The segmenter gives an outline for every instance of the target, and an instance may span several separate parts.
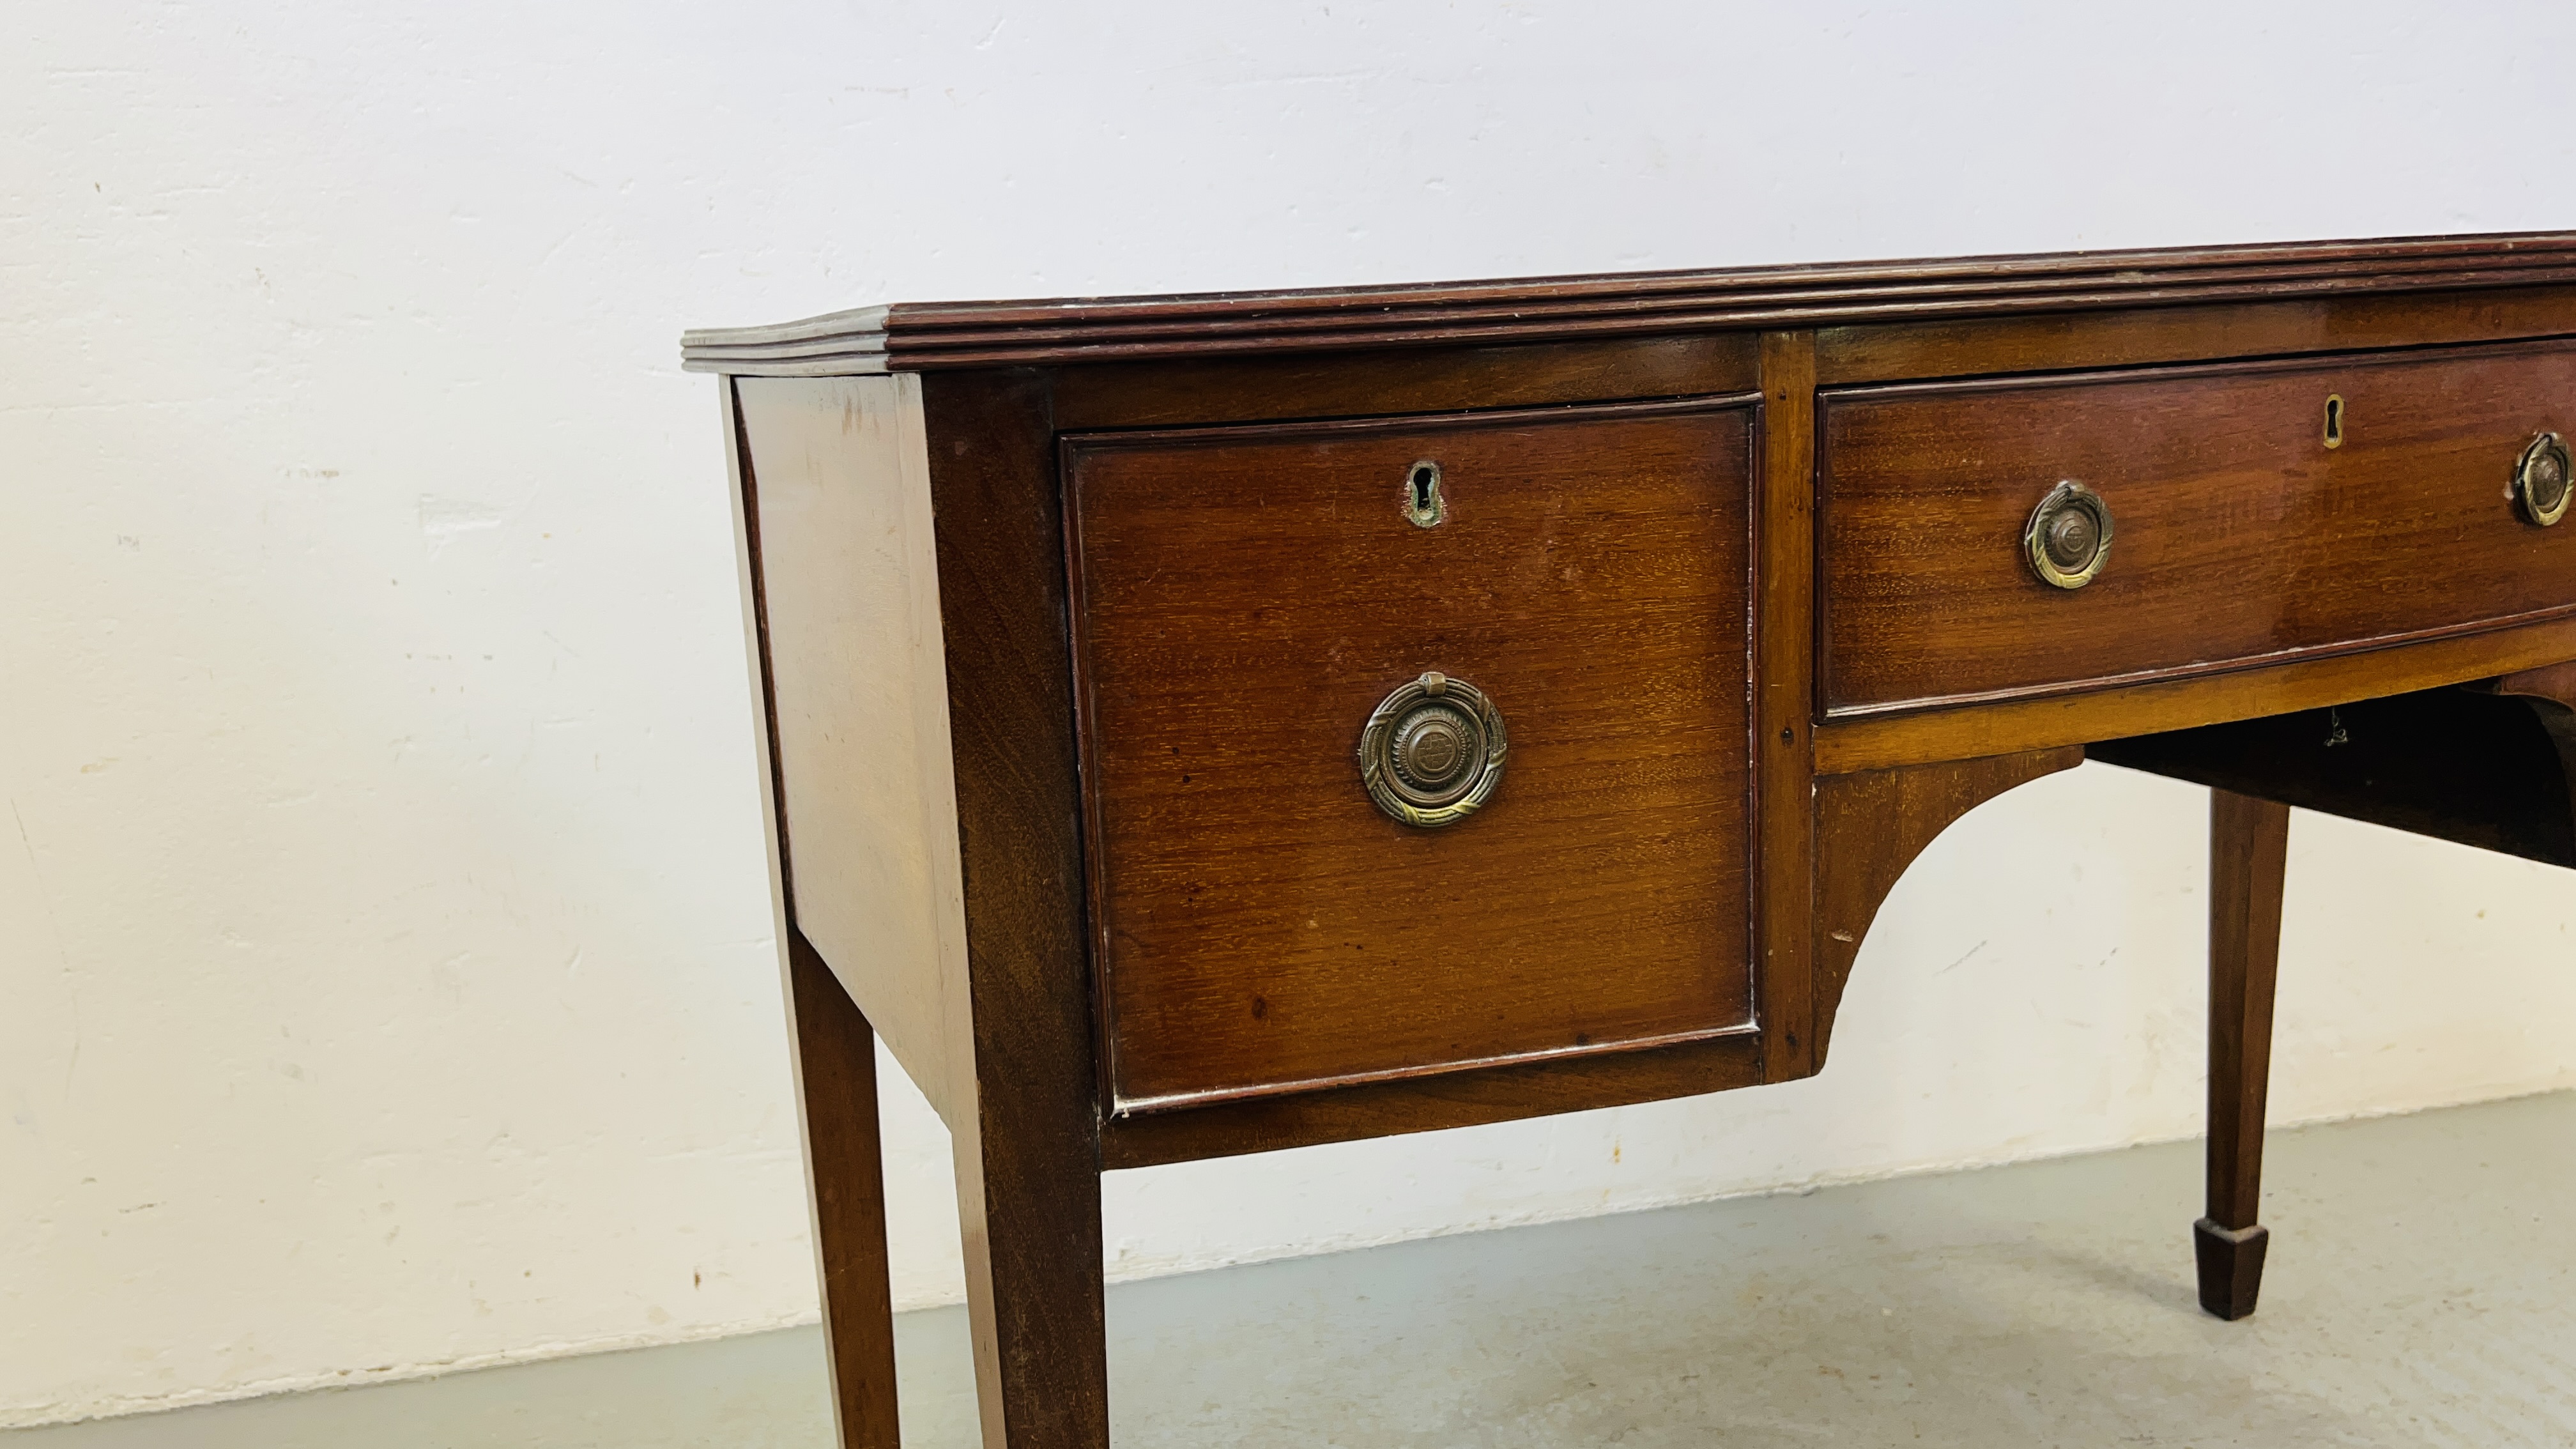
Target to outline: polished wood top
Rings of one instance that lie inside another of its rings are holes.
[[[692,331],[682,339],[685,369],[736,375],[807,376],[1412,346],[1554,341],[1747,328],[1787,328],[2576,282],[2576,233],[2559,232],[2091,252],[1635,273],[1456,283],[1109,298],[893,304],[761,327]]]

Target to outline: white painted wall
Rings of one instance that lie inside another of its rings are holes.
[[[0,1426],[794,1322],[812,1311],[712,386],[675,369],[681,327],[765,321],[876,300],[1335,283],[1876,256],[2576,226],[2576,135],[2551,110],[2576,23],[2565,6],[1662,4],[941,5],[18,3],[0,45],[0,1070]],[[1989,807],[1920,862],[1863,955],[1826,1077],[1767,1092],[1119,1176],[1108,1190],[1114,1272],[1133,1274],[1847,1176],[2125,1143],[2194,1131],[2201,1043],[2199,798],[2191,790],[2090,767]],[[2317,1118],[2576,1084],[2576,877],[2302,816],[2295,837],[2275,1115]],[[900,1299],[920,1305],[957,1292],[944,1141],[917,1099],[889,1106]]]

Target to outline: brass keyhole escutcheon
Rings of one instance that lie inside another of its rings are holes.
[[[2344,440],[2344,422],[2345,404],[2340,395],[2330,394],[2325,403],[2325,416],[2323,436],[2323,446],[2328,449],[2340,448]]]
[[[2570,455],[2566,442],[2555,432],[2543,432],[2533,439],[2521,455],[2516,466],[2514,492],[2518,506],[2527,520],[2542,527],[2555,526],[2567,513],[2571,494]]]
[[[1467,683],[1432,670],[1391,692],[1374,710],[1364,726],[1358,755],[1364,785],[1380,812],[1409,826],[1432,828],[1453,824],[1482,807],[1498,787],[1507,753],[1507,738],[1500,713],[1483,693]]]
[[[1446,518],[1446,502],[1441,490],[1442,472],[1437,460],[1419,460],[1409,468],[1406,476],[1403,509],[1406,518],[1417,527],[1428,529],[1440,525]]]
[[[2032,512],[2023,535],[2024,556],[2033,572],[2045,582],[2062,589],[2078,589],[2091,582],[2106,565],[2114,530],[2108,503],[2075,479],[2059,482]]]

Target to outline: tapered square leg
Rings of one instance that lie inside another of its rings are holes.
[[[790,931],[789,998],[825,1332],[841,1449],[900,1449],[874,1038],[869,1022],[802,934]]]
[[[986,1449],[1106,1449],[1109,1443],[1100,1185],[1097,1138],[1086,1122],[1052,1120],[1073,1115],[1047,1094],[1012,1089],[1023,1084],[986,1080],[973,1124],[952,1129],[979,1407]]]
[[[2210,1029],[2206,1215],[2194,1226],[2201,1303],[2205,1310],[2224,1319],[2237,1320],[2254,1312],[2269,1236],[2258,1222],[2260,1178],[2290,807],[2214,789],[2211,814]]]

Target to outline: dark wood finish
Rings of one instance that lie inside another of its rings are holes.
[[[2094,759],[2246,795],[2563,866],[2576,866],[2576,790],[2571,789],[2570,762],[2550,722],[2570,718],[2566,706],[2466,689],[2440,689],[2094,745]]]
[[[1797,865],[1814,857],[1814,816],[1808,806],[1813,771],[1814,651],[1812,623],[1815,609],[1813,435],[1804,422],[1814,413],[1815,364],[1814,337],[1805,331],[1765,334],[1762,353],[1762,452],[1757,511],[1755,683],[1756,810],[1757,962],[1767,1075],[1778,1081],[1811,1074],[1821,1058],[1821,1033],[1811,937],[1812,875]]]
[[[795,1082],[836,1433],[842,1449],[900,1449],[891,1298],[873,1029],[793,923],[790,848],[778,802],[785,800],[776,730],[777,706],[760,541],[757,477],[734,381],[728,378],[720,395],[750,617],[747,622],[763,708],[763,763],[778,890],[778,924],[786,944],[785,982],[792,1078]]]
[[[1083,729],[1093,825],[1094,941],[1104,987],[1117,1107],[1128,1112],[1729,1032],[1750,1025],[1747,710],[1750,408],[1735,399],[1607,409],[1079,437],[1066,443]],[[1460,824],[1429,830],[1389,821],[1362,791],[1353,750],[1367,716],[1389,690],[1434,669],[1484,689],[1504,714],[1511,747],[1495,800]],[[1405,478],[1420,459],[1441,463],[1448,521],[1421,529],[1402,515]]]
[[[2476,687],[2494,694],[2523,702],[2555,748],[2561,777],[2566,783],[2572,806],[2576,806],[2576,660],[2510,674]],[[2535,782],[2535,794],[2547,797],[2546,779]],[[2576,864],[2576,858],[2564,863]]]
[[[2516,459],[2537,431],[2576,428],[2576,344],[2554,342],[2465,351],[1831,393],[1823,406],[1824,697],[1829,715],[2024,697],[2440,636],[2568,614],[2576,533],[2527,525],[2504,492]],[[2087,588],[2057,590],[2033,578],[2018,543],[2033,506],[2062,477],[2083,481],[2108,501],[2118,527],[2108,567]],[[2328,395],[2343,397],[2347,440],[2327,448],[2321,419]]]
[[[1192,1110],[1112,1118],[1104,1127],[1103,1165],[1119,1169],[1500,1122],[1558,1113],[1649,1102],[1755,1085],[1765,1081],[1762,1033],[1747,1031],[1612,1052],[1579,1052],[1464,1071],[1223,1102]]]
[[[930,512],[919,459],[905,459],[902,435],[917,432],[919,378],[743,378],[732,385],[745,438],[744,526],[749,537],[776,821],[795,847],[781,856],[782,893],[796,929],[834,971],[886,1045],[942,1113],[971,1040],[952,1040],[951,1026],[968,1019],[943,665],[938,640]]]
[[[1016,1449],[1097,1449],[1108,1441],[1097,1104],[1084,924],[1080,799],[1052,431],[1043,379],[1019,376],[926,379],[923,425],[943,445],[929,450],[929,486],[938,517],[975,523],[938,529],[937,556],[954,753],[971,997],[972,1114],[951,1115],[984,1440]]]
[[[2224,1229],[2206,1216],[2194,1222],[2194,1239],[2199,1299],[2206,1312],[2231,1322],[2251,1315],[2255,1307],[2268,1248],[2269,1230],[2259,1224],[2242,1230]]]
[[[1882,903],[1914,859],[1952,824],[1975,807],[2023,783],[2080,765],[2086,750],[2072,746],[2019,754],[1823,777],[1814,781],[1815,836],[1827,845],[1817,858],[1812,939],[1815,953],[1815,1063],[1820,1070],[1850,971]]]
[[[2484,688],[2496,694],[2548,701],[2567,708],[2576,709],[2576,662],[2561,663],[2521,671],[2498,678]]]
[[[1828,721],[1816,729],[1817,769],[1824,773],[1840,773],[2083,743],[2333,705],[2395,693],[2465,683],[2566,658],[2576,651],[2576,620],[2560,619],[2487,633],[2411,643],[2399,648],[2297,660],[2228,674],[2168,679],[2088,693],[1916,713]]]
[[[1064,431],[1492,410],[1578,403],[1750,393],[1758,388],[1758,335],[1737,333],[1385,352],[1359,355],[1299,354],[1131,363],[1067,370],[1057,381],[1054,404],[1057,427]]]
[[[2524,525],[2503,485],[2532,431],[2575,432],[2576,233],[1828,266],[1201,297],[898,306],[688,339],[688,367],[872,385],[725,399],[741,462],[759,429],[800,498],[764,551],[750,471],[745,545],[768,712],[792,724],[772,795],[802,801],[811,943],[789,906],[790,980],[838,1391],[851,1444],[890,1433],[867,1020],[924,1083],[955,1135],[983,1431],[993,1446],[1099,1449],[1107,1441],[1098,1174],[1103,1170],[1462,1125],[1788,1080],[1819,1069],[1857,952],[1889,890],[1928,842],[1981,801],[2094,755],[2219,787],[2213,808],[2210,1202],[2195,1231],[2204,1305],[2227,1317],[2252,1311],[2268,1241],[2256,1202],[2289,802],[2570,865],[2576,856],[2576,529]],[[1415,833],[1375,815],[1352,757],[1362,717],[1388,689],[1430,667],[1492,690],[1512,727],[1513,765],[1495,804],[1451,831]],[[931,653],[919,619],[838,583],[932,533],[936,560],[908,577],[942,622],[946,709],[908,717],[933,758],[950,741],[960,883],[935,849],[926,890],[904,874],[951,823],[937,770],[918,794],[839,788],[886,763],[849,679]],[[2066,475],[2100,489],[2119,525],[2109,572],[2075,594],[2027,578],[2017,539],[2031,505]],[[1396,519],[1401,473],[1426,454],[1447,464],[1453,519],[1427,534]],[[921,906],[938,962],[871,960],[878,900]],[[2326,393],[2345,399],[2343,446],[2321,446]],[[806,527],[843,550],[788,546]]]
[[[863,1015],[809,944],[792,930],[789,937],[789,991],[794,1061],[806,1150],[825,1336],[842,1449],[899,1449],[894,1346],[873,1032]]]
[[[2260,1178],[2290,807],[2221,790],[2212,792],[2211,832],[2209,1120],[2206,1213],[2194,1229],[2203,1308],[2232,1321],[2253,1312],[2269,1233],[2258,1223]]]
[[[1238,354],[1842,326],[1881,321],[1955,319],[2344,295],[2576,283],[2576,234],[2552,233],[1865,263],[1165,297],[894,305],[764,327],[693,332],[684,339],[684,367],[741,375],[1005,367]]]
[[[740,407],[738,381],[729,377],[721,379],[720,414],[725,437],[731,501],[734,506],[747,613],[746,627],[762,712],[759,735],[763,781],[782,910],[793,888],[788,846],[777,803],[786,796],[779,770],[775,676],[769,641],[768,607],[759,526],[757,475]]]
[[[1819,381],[1824,386],[2006,374],[2071,371],[2230,359],[2468,344],[2560,336],[2576,330],[2576,287],[2537,287],[2507,291],[2350,295],[2266,303],[2096,311],[1998,319],[1948,320],[1832,328],[1819,334]]]
[[[900,1449],[874,1034],[865,1016],[794,924],[791,851],[780,803],[787,797],[779,771],[775,674],[771,651],[755,465],[734,382],[727,378],[721,399],[750,617],[747,622],[763,708],[763,758],[778,889],[778,924],[786,944],[785,987],[791,1060],[809,1188],[809,1211],[837,1435],[843,1449]]]

